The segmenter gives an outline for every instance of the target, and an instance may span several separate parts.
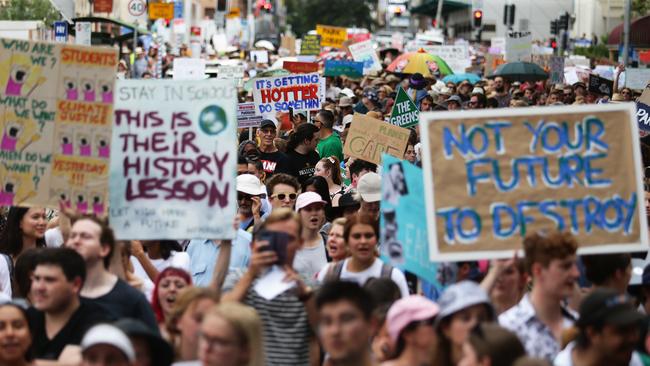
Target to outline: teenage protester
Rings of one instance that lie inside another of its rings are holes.
[[[32,357],[30,351],[33,336],[29,326],[26,304],[15,301],[10,301],[6,302],[0,302],[0,365],[21,366],[27,366],[31,365]]]
[[[325,202],[317,192],[306,192],[299,195],[296,202],[296,211],[299,215],[302,229],[301,234],[302,246],[296,253],[293,263],[293,267],[307,282],[311,282],[316,274],[327,264],[327,255],[325,247],[327,240],[326,236],[322,235],[320,231],[325,221]]]
[[[261,121],[260,127],[257,131],[260,143],[259,148],[260,153],[259,155],[259,159],[263,164],[263,168],[267,179],[271,177],[274,173],[282,171],[286,163],[286,155],[278,150],[274,144],[274,140],[277,136],[277,129],[276,124],[271,120],[265,119]]]
[[[346,280],[356,282],[361,286],[371,277],[380,278],[389,278],[399,286],[403,298],[408,296],[409,292],[404,274],[398,269],[383,262],[376,255],[379,232],[377,220],[367,215],[356,215],[347,220],[344,229],[344,237],[350,256],[342,261],[329,264],[318,273],[318,281],[327,282],[339,280]]]
[[[434,354],[431,350],[435,347],[437,339],[433,325],[435,318],[440,309],[437,304],[419,295],[412,295],[406,298],[398,300],[390,307],[386,320],[388,331],[394,351],[393,358],[389,361],[382,363],[382,366],[432,365]]]
[[[275,251],[266,250],[271,243],[254,237],[250,263],[247,271],[237,271],[228,275],[224,287],[223,301],[239,301],[256,309],[263,321],[265,365],[304,365],[309,362],[311,329],[309,320],[316,319],[311,300],[311,289],[306,286],[292,267],[296,251],[302,246],[301,235],[301,222],[297,213],[285,208],[281,208],[271,212],[259,230],[274,233],[279,245],[286,249],[285,263],[277,263],[280,259]],[[255,288],[258,282],[269,274],[273,275],[278,274],[295,283],[293,287],[269,299],[261,296]],[[280,242],[281,238],[287,241]]]
[[[360,208],[359,213],[362,214],[369,215],[378,221],[379,217],[379,213],[381,198],[381,176],[371,171],[360,178],[357,184],[357,188],[360,198]]]
[[[108,270],[112,256],[116,246],[115,238],[112,229],[103,221],[93,216],[82,216],[73,223],[66,246],[75,250],[83,257],[86,264],[86,280],[81,291],[81,297],[83,301],[96,304],[100,306],[115,319],[128,318],[142,319],[147,325],[157,330],[158,326],[153,312],[148,301],[142,293]]]
[[[161,271],[169,267],[179,268],[189,272],[191,267],[189,255],[183,251],[181,246],[177,241],[171,240],[160,240],[156,241],[132,241],[130,247],[132,255],[130,259],[135,275],[140,278],[155,281]]]
[[[82,355],[82,359],[81,366],[94,366],[99,365],[106,366],[110,365],[115,366],[135,366],[135,359],[136,361],[135,351],[128,337],[118,328],[113,325],[105,324],[99,324],[90,329],[84,336],[81,343]]]
[[[160,332],[166,339],[170,338],[166,331],[165,319],[169,317],[175,302],[180,291],[192,284],[190,274],[180,268],[169,267],[161,272],[156,279],[151,301],[151,305],[159,325]]]
[[[417,155],[415,149],[415,145],[410,142],[409,142],[404,153],[404,160],[406,160],[413,164],[415,164],[417,160]]]
[[[327,221],[323,227],[323,233],[327,234],[326,233],[329,228],[329,222],[335,218],[336,214],[332,207],[332,201],[329,194],[328,188],[328,184],[325,178],[318,176],[312,176],[305,181],[302,185],[302,192],[314,192],[319,194],[322,200],[326,202],[325,207],[325,215]]]
[[[524,268],[523,260],[516,258],[511,259],[501,259],[493,260],[491,264],[488,272],[481,283],[481,287],[489,294],[497,316],[518,304],[525,293],[528,277]]]
[[[284,207],[293,210],[294,208],[297,197],[300,190],[300,185],[296,178],[284,173],[277,173],[265,183],[269,201],[273,210]]]
[[[320,288],[316,296],[316,306],[318,313],[318,335],[323,348],[327,355],[325,364],[329,366],[367,366],[376,365],[371,354],[370,343],[375,327],[375,323],[372,316],[373,312],[373,305],[370,295],[356,283],[340,281],[325,284]]]
[[[316,150],[317,145],[319,141],[319,129],[313,124],[303,124],[297,128],[296,132],[290,136],[287,145],[287,152],[286,169],[281,171],[297,178],[299,183],[303,183],[314,174],[314,169],[320,158]]]
[[[491,365],[508,366],[513,366],[517,360],[526,355],[525,350],[523,346],[515,334],[495,324],[487,323],[483,323],[474,328],[463,347],[463,356],[457,366],[487,366]]]
[[[170,366],[173,361],[173,350],[170,344],[149,328],[142,322],[136,319],[124,318],[113,324],[127,335],[133,346],[136,358],[135,363],[136,366]]]
[[[344,192],[344,187],[342,186],[342,182],[340,166],[340,160],[334,156],[330,156],[321,159],[316,165],[315,170],[315,176],[320,176],[326,179],[329,190],[329,196],[333,203],[333,206],[337,207],[339,198]]]
[[[585,275],[595,288],[610,288],[622,295],[627,294],[627,288],[632,275],[632,265],[630,253],[616,253],[613,254],[583,255],[581,259],[585,269]]]
[[[463,347],[469,336],[472,329],[480,323],[495,321],[495,315],[487,294],[479,285],[467,279],[450,286],[443,292],[438,302],[441,309],[436,319],[438,338],[434,365],[441,366],[448,366],[457,365],[463,355]]]
[[[580,317],[577,322],[578,335],[575,341],[568,344],[564,350],[558,354],[554,361],[554,366],[593,365],[624,366],[639,366],[643,365],[639,354],[634,351],[640,336],[639,325],[645,317],[636,310],[629,297],[613,289],[597,288],[584,299],[580,307]]]
[[[35,359],[50,360],[57,360],[66,347],[70,345],[79,345],[83,335],[91,326],[100,322],[114,320],[102,308],[95,304],[81,301],[79,294],[86,279],[86,265],[83,258],[76,251],[66,248],[46,248],[38,255],[31,285],[31,295],[33,307],[28,310],[30,326],[33,336],[31,350]]]
[[[264,187],[256,176],[249,174],[243,174],[236,177],[237,200],[238,206],[238,212],[240,219],[240,228],[245,231],[251,232],[254,226],[255,225],[259,225],[266,214],[265,212],[262,212],[262,196],[266,193]]]
[[[376,164],[368,162],[364,160],[358,159],[354,159],[351,163],[349,159],[348,161],[347,169],[349,174],[346,175],[350,178],[350,186],[348,187],[348,191],[353,188],[357,189],[358,180],[364,175],[371,172],[376,172],[377,168]]]
[[[579,274],[576,262],[576,252],[578,245],[575,239],[570,233],[552,232],[537,232],[526,237],[523,244],[525,253],[525,267],[534,284],[531,292],[523,297],[521,301],[515,306],[499,316],[499,323],[504,327],[514,332],[522,342],[530,356],[543,358],[550,361],[559,353],[563,330],[572,326],[576,319],[575,315],[568,309],[563,306],[563,301],[573,294]]]
[[[344,259],[348,256],[348,251],[345,244],[344,233],[344,227],[346,222],[346,218],[336,218],[331,224],[328,234],[327,238],[326,247],[327,253],[329,257],[334,262],[340,261]]]
[[[317,151],[321,159],[322,158],[326,158],[332,156],[336,157],[339,161],[343,160],[343,146],[340,137],[333,130],[335,119],[334,114],[328,110],[321,110],[314,119],[314,123],[317,128],[319,128],[319,138],[320,140],[317,145]]]

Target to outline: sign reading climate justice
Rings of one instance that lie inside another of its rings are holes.
[[[481,259],[512,256],[514,250],[521,249],[522,240],[527,234],[541,230],[558,229],[575,235],[583,253],[598,253],[646,250],[648,245],[638,134],[633,104],[551,107],[453,113],[422,113],[424,168],[431,258],[438,261]]]
[[[168,80],[119,80],[116,86],[113,138],[114,148],[111,154],[110,187],[110,219],[119,239],[189,239],[200,238],[223,239],[234,238],[235,232],[232,224],[236,211],[236,194],[235,187],[237,108],[235,81],[225,80],[178,81]]]
[[[324,86],[318,73],[309,73],[256,79],[254,84],[253,93],[253,97],[256,108],[256,113],[260,115],[269,113],[284,112],[288,112],[290,108],[297,111],[306,110],[320,110],[324,99]]]

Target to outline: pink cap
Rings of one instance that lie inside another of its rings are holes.
[[[388,331],[392,344],[395,345],[401,332],[410,322],[426,320],[435,317],[439,312],[440,308],[436,303],[420,295],[412,295],[396,301],[390,308],[387,314],[386,322]]]
[[[318,203],[327,204],[318,193],[309,191],[311,192],[305,192],[299,195],[296,200],[295,211],[297,212],[301,209],[306,207],[314,203]]]

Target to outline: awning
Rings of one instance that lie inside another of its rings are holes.
[[[421,5],[411,9],[411,13],[415,14],[419,14],[435,18],[436,16],[438,4],[438,0],[428,0]],[[472,5],[466,1],[460,0],[443,0],[442,11],[442,15],[460,10],[471,8]]]
[[[633,20],[630,25],[630,36],[629,38],[630,46],[636,48],[646,48],[650,47],[650,32],[648,31],[650,28],[650,15],[649,15]],[[607,44],[610,46],[618,46],[623,43],[623,29],[624,25],[622,22],[610,32]]]

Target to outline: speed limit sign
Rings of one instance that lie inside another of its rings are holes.
[[[128,9],[129,15],[133,16],[134,17],[139,17],[146,13],[147,8],[145,0],[130,0],[128,4]]]

